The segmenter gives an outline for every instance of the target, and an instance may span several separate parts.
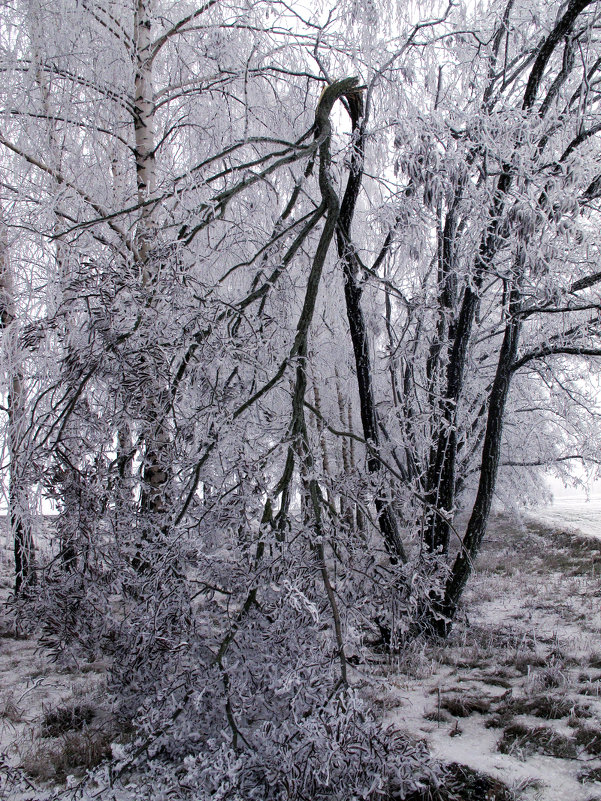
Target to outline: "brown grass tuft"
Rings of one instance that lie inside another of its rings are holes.
[[[78,731],[91,722],[95,715],[94,709],[88,705],[82,704],[60,707],[45,713],[41,728],[41,735],[46,738],[57,737],[70,731]]]
[[[78,732],[72,732],[62,735],[57,741],[50,743],[34,743],[30,751],[24,755],[21,764],[22,769],[32,778],[47,781],[63,781],[70,775],[80,775],[97,766],[111,755],[111,737],[109,733],[102,731],[85,729]]]
[[[537,753],[558,758],[575,758],[577,754],[577,748],[575,739],[565,736],[548,727],[532,727],[515,722],[505,728],[497,749],[504,754],[524,757],[529,754]]]

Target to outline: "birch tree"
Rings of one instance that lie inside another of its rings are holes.
[[[12,268],[7,224],[0,217],[0,322],[2,333],[2,345],[7,379],[6,412],[7,416],[6,439],[8,458],[8,514],[14,546],[15,572],[15,595],[21,594],[23,590],[35,583],[35,549],[31,525],[28,492],[28,482],[25,467],[25,454],[21,446],[24,435],[26,401],[24,373],[19,347],[18,326],[15,292],[15,279]]]
[[[43,47],[25,39],[7,57],[19,103],[7,104],[2,145],[24,167],[42,205],[52,204],[52,216],[28,221],[28,235],[40,242],[49,280],[34,287],[42,301],[27,328],[26,343],[54,354],[55,362],[28,376],[32,389],[28,435],[40,481],[60,511],[58,524],[77,555],[60,563],[47,554],[41,564],[41,590],[31,612],[42,627],[42,639],[62,660],[111,654],[111,673],[122,714],[140,716],[140,731],[153,740],[169,729],[166,745],[170,755],[189,750],[193,731],[202,739],[195,771],[210,757],[219,780],[232,773],[231,759],[244,758],[234,773],[249,792],[266,783],[300,797],[330,786],[332,771],[350,792],[367,792],[375,770],[384,784],[394,775],[401,789],[413,788],[425,766],[424,754],[395,737],[383,737],[351,687],[347,649],[364,638],[353,608],[354,586],[336,587],[332,559],[336,552],[367,566],[366,582],[376,579],[373,555],[336,536],[337,510],[328,506],[305,405],[312,336],[326,281],[337,280],[331,247],[340,210],[337,156],[346,149],[346,135],[335,136],[334,105],[358,103],[361,81],[346,76],[347,54],[330,58],[340,40],[339,20],[317,15],[306,21],[270,3],[252,10],[213,5],[191,9],[139,3],[117,16],[112,6],[38,6],[39,23],[48,33]],[[366,514],[381,505],[381,489],[364,482]],[[51,127],[62,156],[52,164],[41,129]],[[58,240],[66,273],[57,280],[53,255]],[[339,762],[341,744],[363,757]],[[170,729],[185,707],[189,725]],[[332,738],[331,718],[347,721]],[[44,293],[61,284],[53,305]],[[285,729],[297,727],[292,749]],[[78,112],[65,112],[65,97]],[[315,738],[328,745],[315,752]],[[315,769],[298,769],[308,759]]]

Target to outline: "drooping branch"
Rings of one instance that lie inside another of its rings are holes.
[[[62,185],[67,187],[73,191],[87,203],[100,217],[101,221],[106,221],[108,225],[112,228],[122,242],[129,248],[131,247],[131,242],[121,227],[114,222],[111,215],[97,202],[93,199],[83,190],[79,188],[65,177],[61,172],[49,166],[39,159],[8,140],[0,134],[0,144],[17,155],[42,172],[50,176],[58,185]]]

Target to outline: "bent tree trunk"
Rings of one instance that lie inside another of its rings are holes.
[[[367,465],[369,473],[375,475],[381,471],[381,463],[377,455],[380,446],[379,425],[373,390],[372,373],[366,327],[361,302],[362,289],[357,277],[360,272],[360,261],[351,239],[351,225],[362,180],[363,170],[364,131],[363,104],[361,95],[357,94],[348,97],[353,132],[356,137],[350,168],[350,172],[337,223],[337,251],[342,262],[345,283],[344,287],[347,315],[355,360],[362,425],[366,443],[371,449],[367,455]],[[405,562],[407,558],[400,534],[396,517],[390,500],[378,490],[374,499],[380,531],[392,559]]]

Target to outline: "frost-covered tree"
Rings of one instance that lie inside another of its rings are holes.
[[[439,610],[444,619],[452,618],[483,539],[502,461],[512,466],[553,465],[574,456],[597,462],[594,452],[567,428],[559,437],[555,426],[553,441],[540,429],[540,450],[529,452],[532,440],[523,435],[531,426],[553,428],[566,405],[588,390],[579,379],[585,357],[599,356],[597,243],[595,230],[598,109],[594,87],[598,68],[597,13],[595,3],[572,2],[543,11],[511,1],[474,21],[466,8],[458,31],[451,26],[431,81],[430,109],[421,104],[399,121],[395,141],[397,174],[405,181],[394,227],[399,246],[391,266],[393,286],[386,290],[397,316],[387,312],[394,417],[404,444],[403,469],[412,473],[422,500],[424,542],[431,553],[453,551],[453,561]],[[464,491],[473,489],[476,497],[468,502],[469,521],[464,533],[457,532],[454,524]],[[588,408],[587,436],[598,437],[598,413],[593,401]],[[459,533],[459,548],[450,547]]]
[[[8,230],[5,220],[0,220],[0,323],[3,339],[3,353],[7,378],[6,409],[7,420],[5,442],[8,459],[8,500],[10,527],[14,545],[15,575],[15,594],[19,595],[25,589],[35,583],[35,549],[31,524],[25,460],[27,455],[22,445],[24,434],[26,401],[24,373],[19,344],[15,281],[11,257]]]
[[[27,443],[34,481],[56,506],[50,553],[39,553],[39,588],[30,604],[46,643],[63,659],[102,656],[111,658],[111,681],[121,713],[132,718],[152,748],[174,757],[198,754],[192,770],[204,783],[232,781],[232,793],[287,793],[291,797],[380,792],[386,785],[410,789],[430,770],[421,748],[381,731],[352,688],[351,664],[374,631],[374,608],[381,603],[400,609],[407,601],[382,546],[381,533],[390,548],[390,501],[384,497],[385,476],[372,485],[345,433],[345,457],[356,471],[356,480],[324,474],[326,445],[317,445],[322,419],[305,406],[312,365],[314,388],[320,395],[324,354],[317,355],[317,322],[327,283],[343,288],[333,248],[341,208],[339,194],[350,139],[338,117],[361,104],[360,79],[354,78],[343,12],[304,19],[277,3],[248,8],[209,3],[205,6],[46,4],[17,4],[6,31],[3,67],[9,77],[2,138],[6,163],[13,171],[14,219],[35,246],[40,271],[29,281],[35,301],[21,340],[30,355]],[[367,519],[376,508],[375,526],[341,525],[341,496]],[[343,397],[344,427],[357,424]]]
[[[420,748],[381,730],[358,694],[356,669],[375,646],[401,647],[405,638],[433,625],[443,631],[452,619],[484,534],[494,492],[519,471],[595,457],[598,413],[587,402],[583,371],[598,355],[597,176],[597,12],[595,4],[575,1],[537,8],[515,1],[486,8],[428,2],[407,16],[350,2],[306,11],[283,3],[90,2],[15,2],[2,22],[2,206],[18,292],[11,294],[11,315],[21,322],[14,376],[19,375],[19,433],[10,463],[27,453],[26,483],[59,513],[48,523],[50,546],[38,549],[39,586],[23,606],[60,659],[107,657],[116,707],[136,724],[141,739],[118,770],[150,757],[166,792],[221,792],[222,797],[366,797],[416,787],[432,770]],[[459,531],[461,507],[470,514],[466,530]],[[7,414],[7,439],[17,421]]]

